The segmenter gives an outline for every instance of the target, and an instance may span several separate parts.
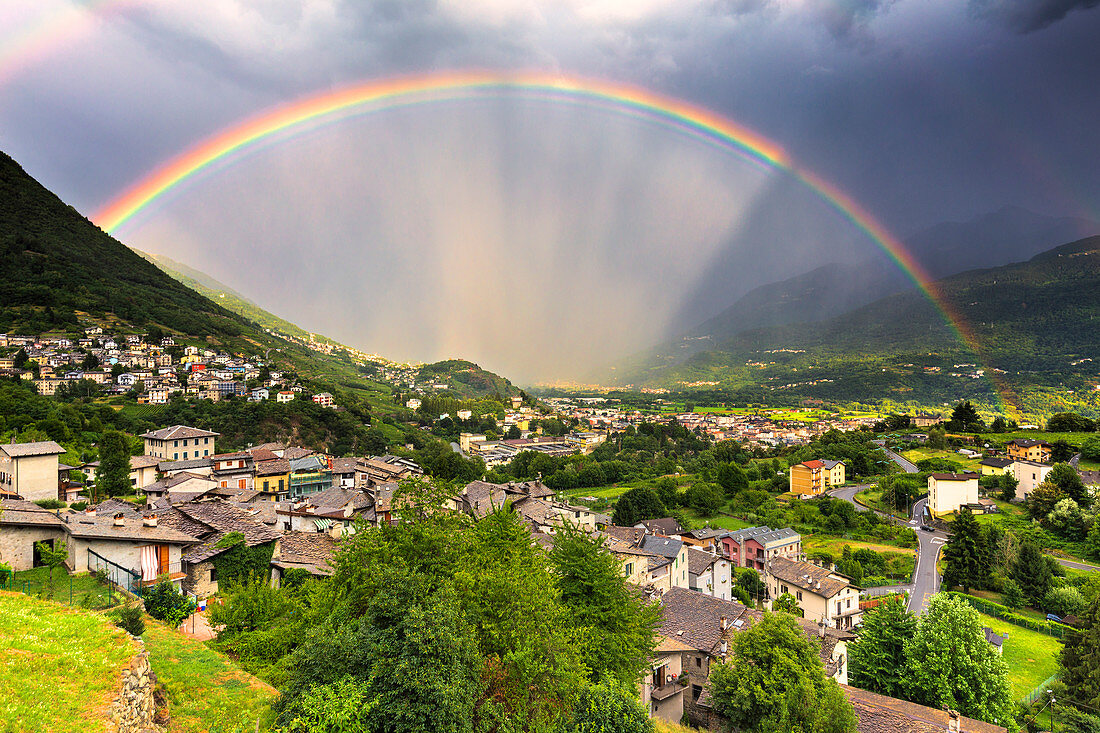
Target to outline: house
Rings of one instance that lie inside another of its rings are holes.
[[[168,526],[161,526],[155,513],[144,517],[132,511],[123,511],[123,506],[114,510],[102,512],[93,509],[82,514],[62,514],[63,526],[69,551],[68,568],[74,572],[93,572],[106,569],[113,582],[133,590],[139,584],[145,586],[154,584],[163,576],[178,585],[184,580],[181,558],[185,549],[197,541],[197,537]]]
[[[1001,635],[995,632],[989,627],[983,627],[983,630],[986,640],[998,655],[1003,655],[1003,644],[1008,638],[1008,634]]]
[[[182,503],[193,500],[205,494],[218,487],[218,483],[211,476],[182,471],[143,487],[141,491],[146,497],[147,506],[158,505],[163,499],[168,504]]]
[[[997,457],[989,457],[980,461],[981,471],[981,476],[999,475],[1012,473],[1012,465],[1015,461],[1011,458]]]
[[[276,395],[276,399],[277,403],[286,403],[295,400],[295,393],[292,391],[279,391]]]
[[[144,455],[130,457],[130,469],[129,478],[131,487],[135,489],[140,489],[147,485],[154,483],[157,477],[157,467],[161,461],[158,457]]]
[[[679,533],[679,537],[686,543],[694,547],[705,550],[709,552],[717,552],[720,544],[720,538],[725,532],[725,530],[714,528],[704,528],[700,529],[684,531]]]
[[[670,537],[677,537],[683,530],[678,521],[670,517],[656,519],[644,520],[638,523],[635,527],[643,529],[648,533],[659,536]]]
[[[267,526],[250,513],[221,500],[206,500],[183,503],[158,512],[161,523],[192,537],[192,544],[181,556],[181,568],[184,575],[183,588],[201,599],[218,593],[217,557],[233,548],[233,544],[221,542],[231,533],[240,534],[245,545],[250,548],[270,545],[273,557],[280,536],[279,532]]]
[[[223,488],[231,487],[243,490],[253,490],[255,471],[255,462],[251,454],[244,452],[217,454],[209,456],[212,466],[211,476]]]
[[[700,550],[689,546],[687,551],[688,563],[688,580],[690,589],[724,600],[729,600],[732,595],[732,588],[731,567],[729,561],[721,556]]]
[[[334,398],[332,394],[327,392],[321,392],[323,393],[316,394],[312,396],[312,401],[317,404],[323,406],[321,407],[335,408],[336,406]]]
[[[1033,461],[1017,460],[1012,463],[1011,472],[1017,481],[1017,485],[1015,497],[1016,501],[1024,501],[1031,492],[1044,481],[1054,466]]]
[[[720,539],[723,553],[735,567],[747,567],[762,572],[770,558],[781,556],[794,560],[802,559],[801,536],[789,528],[773,530],[767,526],[741,529],[723,534]]]
[[[763,579],[770,595],[773,600],[786,593],[794,596],[803,612],[803,618],[839,629],[850,629],[863,619],[859,603],[859,587],[852,584],[847,576],[820,566],[779,556],[771,559],[766,566]]]
[[[187,426],[178,425],[140,435],[145,441],[145,455],[158,457],[164,460],[176,461],[209,456],[215,453],[215,440],[220,434]]]
[[[421,399],[415,398],[411,398],[406,401],[405,405],[408,409],[413,410],[417,410],[421,407],[422,403]]]
[[[1009,457],[1016,460],[1025,460],[1040,463],[1049,463],[1052,458],[1052,445],[1044,441],[1027,439],[1016,439],[1006,443],[1006,449]]]
[[[845,482],[845,466],[844,462],[825,459],[817,459],[790,466],[789,484],[791,493],[799,495],[819,495],[833,487],[841,485]]]
[[[295,452],[288,448],[286,455],[290,469],[290,497],[295,498],[301,498],[332,487],[331,472],[328,467],[328,463],[323,457],[311,454],[295,458]]]
[[[253,485],[254,489],[261,494],[263,498],[272,501],[278,501],[286,499],[290,492],[290,462],[283,458],[279,458],[271,454],[272,458],[268,460],[257,460],[255,464],[255,475]],[[252,456],[257,457],[254,451]]]
[[[927,506],[933,517],[939,517],[956,512],[965,504],[976,504],[978,500],[978,473],[933,473],[928,476],[928,499]]]
[[[29,502],[50,499],[59,499],[59,456],[67,451],[53,440],[36,442],[0,444],[0,492],[10,495],[15,495]]]
[[[706,726],[706,713],[698,708],[713,663],[727,660],[732,635],[750,627],[763,617],[763,612],[749,608],[735,601],[715,598],[683,588],[672,588],[661,597],[661,623],[657,630],[659,636],[672,639],[689,648],[682,653],[681,666],[687,685],[683,696],[684,711],[692,724]],[[821,626],[808,619],[794,619],[804,632],[818,647],[826,675],[845,685],[848,679],[847,643],[856,637],[850,632]]]
[[[942,417],[930,414],[919,414],[915,416],[914,415],[911,421],[914,427],[928,427],[937,425],[942,421]]]
[[[689,546],[679,539],[647,534],[641,538],[640,549],[664,558],[669,564],[669,587],[689,588],[688,572],[689,566],[687,551]]]
[[[276,514],[284,532],[326,533],[338,538],[351,529],[356,519],[361,517],[370,524],[378,525],[377,496],[365,490],[330,487],[288,504],[276,504]],[[392,494],[383,497],[383,519],[389,510],[389,504],[392,499]]]
[[[269,399],[270,393],[268,389],[262,387],[251,390],[250,397],[250,401],[265,401]]]
[[[331,575],[333,571],[330,562],[337,550],[337,543],[329,534],[314,532],[289,532],[282,535],[271,560],[272,583],[276,588],[280,583],[283,575],[286,571],[296,569],[306,570],[312,577],[326,577]]]
[[[682,660],[685,653],[692,651],[691,647],[673,638],[659,635],[654,650],[654,657],[651,663],[651,673],[647,674],[639,685],[639,695],[642,705],[647,708],[650,717],[658,718],[678,725],[683,717],[684,705],[684,691],[688,688],[679,681],[683,671]]]
[[[41,564],[37,549],[35,547],[35,542],[52,542],[62,537],[61,520],[56,513],[20,499],[2,498],[0,502],[0,560],[10,565],[14,571],[18,572],[31,569]]]

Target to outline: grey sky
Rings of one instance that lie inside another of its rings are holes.
[[[525,69],[576,74],[639,85],[717,111],[779,143],[799,163],[838,185],[893,231],[904,235],[940,221],[967,219],[1012,203],[1046,214],[1100,218],[1100,152],[1094,129],[1100,114],[1100,11],[1095,0],[630,0],[296,0],[175,0],[90,3],[82,11],[66,0],[9,0],[0,7],[0,146],[64,199],[89,214],[148,171],[204,137],[265,108],[350,82],[443,69]],[[827,262],[869,256],[875,249],[813,197],[787,180],[658,129],[597,112],[505,102],[439,105],[350,120],[264,151],[183,191],[122,239],[198,267],[303,326],[396,358],[466,356],[521,380],[572,376],[717,312],[753,286]]]

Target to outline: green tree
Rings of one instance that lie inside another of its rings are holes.
[[[565,728],[566,733],[653,733],[655,724],[641,704],[633,688],[613,679],[608,679],[584,688],[577,703],[574,708],[572,720]]]
[[[1011,609],[1018,609],[1025,605],[1026,599],[1020,586],[1013,578],[1007,578],[1004,582],[1002,589],[1002,599],[1004,604]]]
[[[966,400],[957,404],[954,409],[951,418],[946,424],[949,429],[958,431],[973,432],[979,431],[984,427],[984,423],[980,417],[976,409],[970,401]]]
[[[626,582],[621,561],[606,548],[602,537],[596,538],[569,523],[556,532],[550,557],[562,601],[571,616],[570,624],[586,641],[580,652],[593,682],[610,677],[624,685],[635,685],[648,667],[654,641],[654,632],[660,620],[659,607],[648,602]]]
[[[758,601],[762,599],[766,591],[766,587],[758,572],[755,569],[749,568],[738,570],[735,583],[735,587],[742,590],[754,601]]]
[[[1090,604],[1081,618],[1081,626],[1067,633],[1064,647],[1060,655],[1060,661],[1062,668],[1062,678],[1068,698],[1075,704],[1091,709],[1100,709],[1100,597],[1096,597]]]
[[[1049,480],[1045,480],[1036,486],[1027,496],[1025,508],[1030,519],[1044,521],[1057,504],[1066,496],[1058,486]]]
[[[1096,423],[1090,419],[1073,412],[1064,412],[1052,415],[1048,420],[1047,427],[1047,431],[1052,433],[1073,432],[1091,432],[1096,430]]]
[[[813,731],[817,733],[850,733],[856,730],[856,716],[835,681],[826,678],[818,649],[789,615],[768,613],[756,624],[732,637],[729,661],[712,666],[708,684],[715,709],[737,728],[746,731]]]
[[[104,432],[99,444],[100,464],[96,478],[96,493],[101,496],[120,496],[130,494],[132,490],[130,482],[130,446],[127,438],[123,433],[113,430],[109,430]]]
[[[632,526],[643,520],[663,517],[667,515],[667,510],[657,495],[652,489],[644,488],[634,488],[621,495],[615,505],[612,520],[615,525],[624,526]]]
[[[33,543],[41,561],[48,569],[48,576],[46,589],[47,597],[52,598],[54,593],[54,570],[64,565],[68,558],[68,547],[64,541],[56,541],[56,545],[49,541],[40,541]]]
[[[1095,560],[1100,560],[1100,521],[1094,518],[1086,539],[1086,550],[1089,557]]]
[[[1003,501],[1010,502],[1014,501],[1016,496],[1016,490],[1018,486],[1018,481],[1012,473],[1004,473],[999,476],[998,480],[1001,498]]]
[[[1052,572],[1049,564],[1042,554],[1038,545],[1029,540],[1021,545],[1018,556],[1012,570],[1011,576],[1019,585],[1029,604],[1037,608],[1041,607],[1041,603],[1052,583]]]
[[[1090,499],[1088,492],[1078,472],[1067,463],[1057,463],[1052,467],[1045,480],[1055,485],[1067,496],[1071,498],[1079,505],[1088,507]]]
[[[655,490],[658,497],[664,506],[669,509],[673,508],[679,504],[679,494],[677,485],[675,479],[668,477],[663,477],[657,480]]]
[[[969,509],[964,507],[960,511],[952,527],[952,533],[944,548],[943,555],[945,567],[943,575],[943,584],[948,588],[960,586],[967,592],[972,588],[980,588],[984,585],[985,577],[981,543],[981,528]]]
[[[952,708],[967,716],[1015,729],[1013,702],[1007,676],[1007,665],[986,641],[982,623],[976,610],[961,600],[946,594],[937,594],[930,600],[928,608],[918,621],[916,631],[905,647],[909,680],[909,700],[937,709]]]
[[[741,467],[734,463],[720,463],[717,470],[716,478],[718,483],[723,489],[727,495],[731,496],[743,489],[748,488],[749,484],[747,474]]]
[[[715,485],[703,482],[697,482],[685,492],[685,498],[689,506],[705,517],[713,516],[719,510],[723,503],[723,495]]]
[[[772,610],[775,612],[785,612],[798,617],[803,617],[803,612],[798,603],[796,598],[790,593],[783,593],[772,602]]]
[[[1083,442],[1080,451],[1083,457],[1089,460],[1096,461],[1100,461],[1100,435],[1090,437]]]
[[[901,599],[895,596],[865,613],[860,634],[857,640],[849,644],[849,677],[852,685],[892,697],[903,697],[907,688],[908,673],[905,646],[915,633],[917,622],[915,616],[906,609]]]

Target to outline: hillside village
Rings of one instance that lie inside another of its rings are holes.
[[[0,559],[18,574],[42,564],[39,542],[68,548],[64,566],[72,573],[97,574],[136,598],[158,584],[168,583],[202,607],[222,601],[223,585],[240,577],[242,552],[249,572],[264,573],[276,587],[284,576],[327,578],[342,544],[366,528],[403,523],[406,486],[429,480],[423,468],[408,458],[392,455],[338,457],[295,446],[272,443],[219,453],[217,432],[178,424],[142,434],[143,454],[131,456],[128,480],[133,497],[89,502],[99,478],[99,461],[73,467],[58,462],[65,449],[53,441],[0,444]],[[661,610],[651,671],[638,686],[639,699],[652,717],[716,730],[725,724],[710,695],[709,669],[728,660],[735,635],[760,623],[769,610],[788,609],[817,650],[826,676],[838,682],[856,714],[860,733],[894,730],[991,732],[1007,729],[948,711],[933,709],[851,686],[849,652],[880,592],[865,587],[834,563],[806,550],[803,536],[791,527],[685,528],[674,516],[655,517],[624,526],[536,480],[499,483],[477,479],[454,487],[439,508],[478,521],[506,507],[518,516],[535,546],[552,552],[557,534],[567,527],[580,528],[614,557],[628,585]],[[554,456],[581,455],[653,416],[558,402],[554,408],[594,430],[555,438],[527,431],[537,414],[517,398],[498,427],[521,429],[526,437],[499,440],[463,432],[458,449],[502,465],[526,451]],[[1013,476],[1019,487],[1014,501],[1024,504],[1053,471],[1051,445],[1043,440],[1016,439],[1006,442],[1003,453],[959,450],[979,463],[982,477]],[[928,473],[926,521],[945,528],[962,514],[1005,511],[979,485],[979,472]],[[794,501],[818,499],[848,484],[845,461],[822,458],[793,463],[788,472],[788,492]],[[665,420],[718,439],[767,427],[766,419],[687,414],[671,414]],[[129,361],[139,352],[149,359],[156,350],[136,344],[129,354],[104,346],[104,357]],[[20,343],[56,369],[46,348],[67,348],[64,344]],[[986,643],[999,653],[1007,637],[985,627]],[[824,421],[789,439],[805,440],[835,426]],[[231,363],[243,377],[260,365]],[[929,598],[912,595],[909,607],[923,609]],[[918,445],[927,434],[909,433],[903,437]],[[79,469],[86,481],[70,481],[69,473]],[[915,418],[934,430],[936,417]],[[941,548],[921,542],[917,553]]]

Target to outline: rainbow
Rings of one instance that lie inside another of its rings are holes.
[[[623,84],[537,73],[448,72],[363,83],[317,94],[265,111],[206,139],[159,167],[104,206],[92,218],[104,231],[114,234],[202,175],[224,168],[250,153],[298,134],[353,116],[402,107],[462,99],[511,97],[547,100],[601,109],[670,129],[772,169],[785,171],[794,176],[883,250],[939,310],[960,341],[977,355],[983,354],[974,332],[944,297],[932,279],[898,239],[834,184],[795,164],[780,146],[756,133],[710,111],[673,98]],[[1006,384],[991,370],[986,370],[1003,409],[1016,403]]]

